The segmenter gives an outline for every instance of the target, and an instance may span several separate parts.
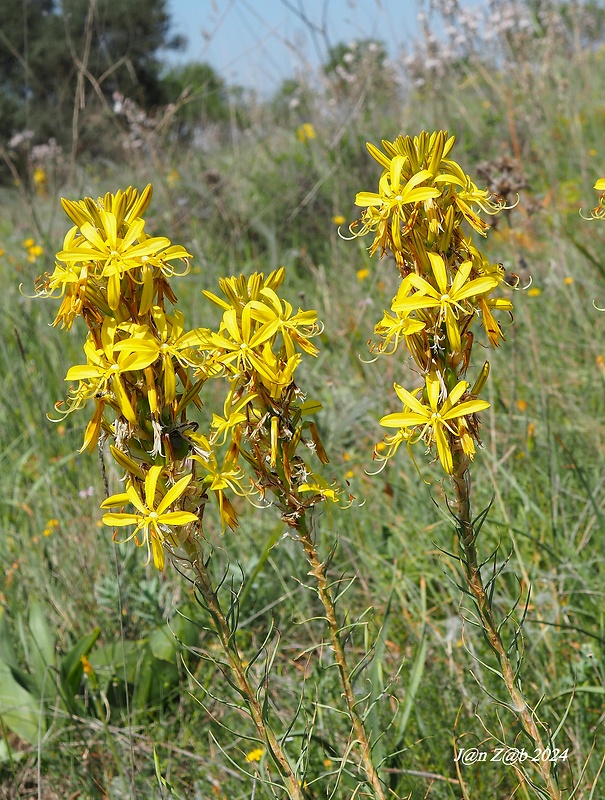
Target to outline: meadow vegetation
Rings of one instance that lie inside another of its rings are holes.
[[[444,129],[456,136],[455,158],[479,186],[504,197],[511,208],[486,221],[493,227],[476,244],[513,279],[514,323],[501,314],[505,343],[493,351],[478,327],[474,359],[492,361],[473,472],[474,512],[489,508],[477,544],[487,580],[495,569],[492,604],[500,620],[515,608],[503,636],[520,659],[524,694],[567,757],[555,769],[562,799],[595,800],[604,795],[605,595],[605,313],[605,224],[587,215],[599,200],[593,184],[605,174],[605,13],[599,3],[538,0],[487,5],[471,14],[455,0],[431,3],[419,37],[397,63],[388,59],[382,43],[370,39],[330,50],[323,70],[287,81],[272,98],[262,99],[225,85],[207,66],[165,75],[174,102],[152,107],[124,92],[69,121],[108,132],[97,150],[74,128],[52,138],[12,129],[3,141],[0,230],[1,274],[0,515],[0,796],[7,798],[285,798],[274,767],[223,664],[208,608],[198,602],[186,570],[156,570],[132,541],[116,546],[98,508],[107,495],[121,491],[121,470],[105,455],[78,453],[88,417],[78,412],[52,424],[54,404],[66,397],[68,367],[82,362],[83,321],[67,332],[51,326],[59,304],[33,297],[36,277],[51,271],[69,225],[59,201],[154,185],[145,231],[179,244],[191,254],[190,273],[172,284],[190,326],[217,329],[222,313],[201,292],[217,292],[218,278],[286,268],[281,295],[296,308],[315,309],[322,324],[317,358],[304,358],[296,381],[323,406],[315,421],[330,462],[321,471],[354,497],[348,507],[315,510],[316,542],[331,580],[358,702],[387,798],[549,798],[517,769],[500,761],[465,765],[454,759],[461,748],[534,747],[514,714],[462,581],[449,482],[441,467],[417,449],[415,464],[402,449],[379,473],[371,453],[383,435],[379,418],[401,408],[392,385],[421,386],[418,370],[400,352],[374,360],[366,347],[400,283],[392,255],[369,257],[371,237],[346,240],[348,225],[361,215],[353,200],[359,191],[375,191],[381,170],[364,143]],[[273,727],[281,734],[306,798],[376,797],[352,752],[350,726],[318,595],[301,548],[278,515],[237,498],[240,527],[225,532],[214,507],[204,515],[204,532],[219,597],[237,620],[237,643]],[[198,421],[206,427],[225,399],[210,381]],[[86,76],[82,99],[100,96]]]

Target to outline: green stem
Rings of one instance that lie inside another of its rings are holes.
[[[464,568],[467,585],[476,603],[480,619],[488,640],[498,659],[503,679],[512,702],[512,708],[521,721],[526,732],[541,753],[545,750],[534,714],[528,705],[507,653],[495,621],[489,597],[484,585],[479,565],[476,544],[477,535],[472,520],[470,498],[470,474],[468,470],[468,458],[458,454],[452,478],[456,492],[458,517],[460,525],[458,532],[464,555]],[[538,763],[543,780],[551,800],[560,800],[560,792],[551,770],[551,762],[540,758]]]
[[[326,572],[325,565],[320,559],[316,546],[308,529],[306,519],[303,514],[296,530],[299,539],[302,544],[313,575],[317,584],[318,594],[324,609],[329,628],[331,641],[347,707],[351,723],[356,737],[360,745],[363,766],[371,785],[378,800],[385,800],[384,789],[373,762],[371,744],[362,720],[357,710],[355,698],[345,654],[340,634],[341,630],[337,620],[335,606]]]
[[[213,621],[215,630],[228,663],[234,681],[245,702],[258,734],[274,761],[283,779],[290,800],[305,800],[305,794],[276,735],[265,719],[261,705],[253,688],[249,682],[235,638],[235,632],[231,629],[211,580],[200,542],[194,533],[194,538],[183,543],[189,555],[191,565],[196,577],[196,586],[204,599]]]

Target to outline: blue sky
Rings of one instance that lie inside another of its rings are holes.
[[[403,43],[410,40],[416,30],[416,17],[418,6],[417,0],[168,0],[168,6],[173,22],[172,32],[184,34],[189,41],[186,52],[169,56],[170,61],[207,61],[229,82],[256,89],[263,94],[275,90],[283,80],[304,69],[315,67],[325,59],[328,46],[361,38],[376,38],[385,42],[391,55],[395,55]]]

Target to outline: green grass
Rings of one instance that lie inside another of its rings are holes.
[[[204,610],[194,603],[189,583],[173,569],[158,577],[131,544],[116,547],[99,521],[104,492],[97,455],[77,455],[87,415],[81,411],[54,425],[45,418],[65,393],[66,368],[81,359],[82,326],[67,334],[50,326],[56,305],[30,298],[34,277],[51,266],[67,226],[56,198],[95,195],[129,184],[155,183],[147,229],[185,244],[194,255],[192,273],[174,283],[191,326],[216,323],[216,311],[200,294],[222,275],[287,266],[286,298],[317,310],[324,323],[320,357],[304,368],[305,387],[324,404],[319,426],[331,461],[324,474],[350,482],[353,506],[316,520],[322,554],[338,543],[331,569],[332,579],[350,585],[338,606],[351,625],[347,645],[355,663],[372,654],[356,675],[356,690],[374,701],[368,719],[373,732],[387,730],[376,746],[395,797],[512,797],[519,782],[514,769],[496,762],[455,769],[453,745],[491,750],[500,742],[530,749],[512,714],[489,695],[505,700],[502,683],[489,671],[493,656],[472,622],[472,608],[456,586],[455,535],[438,469],[417,450],[416,457],[425,484],[404,451],[376,476],[370,453],[381,434],[378,419],[398,406],[391,384],[413,385],[417,377],[399,355],[369,364],[366,342],[398,285],[393,263],[369,259],[361,243],[339,240],[332,216],[355,219],[354,193],[374,187],[380,171],[366,154],[363,142],[443,126],[458,135],[457,158],[472,176],[478,163],[502,154],[519,156],[528,187],[487,240],[487,253],[541,292],[515,292],[515,323],[506,325],[507,342],[489,356],[492,367],[482,434],[484,443],[473,468],[475,511],[493,503],[480,537],[480,553],[504,567],[493,596],[496,609],[504,616],[521,595],[517,620],[528,602],[523,631],[525,693],[557,735],[556,746],[570,751],[560,770],[563,796],[587,800],[602,796],[604,658],[604,583],[605,317],[592,304],[605,305],[605,225],[580,219],[577,209],[596,205],[592,184],[604,174],[602,53],[575,53],[554,63],[555,85],[539,70],[530,86],[526,64],[517,61],[507,72],[473,63],[451,74],[438,93],[425,89],[408,98],[395,119],[388,109],[360,107],[342,119],[323,114],[319,96],[309,112],[318,137],[304,145],[297,140],[293,121],[273,121],[268,108],[257,108],[258,125],[208,152],[177,153],[155,141],[153,155],[130,168],[80,166],[72,182],[53,187],[52,197],[32,197],[34,216],[15,187],[2,191],[0,376],[1,594],[7,636],[26,681],[41,667],[27,647],[30,608],[38,601],[55,642],[43,740],[30,744],[4,728],[1,734],[11,753],[0,764],[0,784],[4,798],[157,798],[171,796],[155,775],[154,749],[163,779],[184,799],[270,797],[256,777],[265,765],[244,759],[256,746],[252,725],[231,704],[237,698],[213,662],[218,656]],[[221,536],[218,520],[210,518],[206,530],[217,577],[226,571],[225,593],[242,582],[239,643],[244,653],[254,654],[274,626],[267,654],[277,649],[268,688],[270,713],[278,729],[284,730],[298,711],[288,751],[306,764],[311,796],[328,797],[349,729],[336,707],[340,690],[301,553],[271,510],[247,509],[238,530]],[[98,627],[101,632],[88,657],[99,674],[99,690],[83,678],[75,692],[79,711],[70,716],[56,699],[54,668],[78,641]],[[45,244],[45,254],[28,264],[22,242],[30,235]],[[161,633],[178,628],[189,647],[162,649]],[[334,797],[350,798],[357,781],[346,774]],[[181,175],[171,187],[167,175],[176,168]],[[525,785],[514,797],[537,796]],[[263,657],[252,672],[262,681]],[[361,282],[356,273],[367,266],[371,274]],[[119,476],[108,474],[112,491]]]

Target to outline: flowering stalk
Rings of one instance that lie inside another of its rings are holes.
[[[342,628],[337,618],[335,605],[327,575],[325,563],[321,561],[314,541],[303,517],[298,530],[298,538],[303,547],[313,575],[317,583],[318,595],[323,605],[329,629],[331,641],[349,715],[353,730],[360,747],[363,766],[376,797],[380,800],[385,800],[384,789],[376,768],[373,761],[371,744],[369,736],[365,729],[363,720],[358,711],[345,652],[341,637]]]
[[[483,237],[489,229],[478,213],[497,214],[504,206],[504,200],[479,189],[450,156],[455,140],[442,130],[429,135],[424,132],[415,138],[399,136],[394,142],[382,141],[384,152],[368,142],[369,153],[384,168],[377,193],[359,192],[355,203],[363,208],[361,219],[349,226],[353,237],[374,233],[370,254],[392,252],[402,280],[390,310],[375,327],[375,333],[383,340],[371,348],[377,356],[393,354],[404,341],[424,384],[411,391],[395,383],[395,392],[403,404],[402,410],[382,417],[379,424],[392,430],[375,449],[374,457],[386,464],[404,442],[409,450],[420,440],[433,452],[453,484],[456,497],[456,520],[466,583],[488,641],[498,659],[500,671],[512,702],[511,707],[537,748],[544,751],[538,725],[522,691],[520,680],[512,666],[482,578],[476,547],[477,530],[471,515],[469,466],[479,443],[479,413],[490,405],[479,397],[490,373],[487,360],[472,384],[466,379],[474,340],[473,325],[480,318],[489,344],[496,348],[504,338],[502,328],[493,315],[495,311],[512,312],[512,302],[493,293],[506,283],[502,265],[491,263],[463,230],[466,223]],[[549,761],[540,761],[539,768],[549,797],[558,800],[560,794]]]
[[[169,279],[187,273],[190,254],[164,237],[148,237],[142,216],[152,195],[150,185],[141,193],[131,188],[96,200],[63,201],[63,206],[74,225],[67,234],[53,273],[39,277],[36,291],[43,297],[59,296],[62,301],[54,323],[68,329],[80,315],[90,329],[84,348],[86,362],[69,368],[66,379],[77,384],[68,391],[67,404],[58,403],[55,408],[62,417],[95,402],[81,450],[90,450],[109,437],[111,456],[124,475],[125,489],[102,502],[104,523],[116,529],[131,528],[125,539],[145,548],[156,569],[164,570],[167,554],[185,562],[194,574],[196,587],[210,615],[234,685],[242,697],[259,736],[278,769],[290,797],[301,800],[304,794],[280,739],[273,730],[245,670],[229,612],[225,614],[209,572],[203,524],[206,510],[214,499],[223,530],[239,525],[233,496],[260,498],[261,503],[276,506],[305,549],[326,614],[351,723],[361,750],[361,762],[378,800],[384,800],[383,788],[371,760],[371,747],[356,706],[326,573],[306,525],[307,514],[320,502],[339,503],[340,488],[329,483],[308,464],[309,455],[328,462],[313,416],[322,405],[305,397],[293,379],[304,354],[314,356],[319,352],[310,339],[320,331],[315,311],[295,310],[276,293],[284,278],[283,268],[270,273],[219,279],[222,297],[205,290],[205,296],[224,312],[217,331],[202,327],[188,331],[183,313],[166,309],[166,301],[177,304]],[[205,430],[200,430],[200,395],[207,380],[224,379],[228,386],[221,414],[214,413]],[[186,265],[178,274],[172,264],[176,260]]]
[[[314,357],[319,351],[308,339],[319,331],[315,312],[293,312],[292,306],[278,298],[274,290],[284,277],[281,270],[271,274],[263,287],[258,275],[245,278],[222,280],[220,284],[226,301],[206,291],[205,296],[225,310],[220,334],[211,336],[210,342],[217,348],[215,358],[227,364],[230,387],[223,417],[214,417],[215,438],[230,432],[230,450],[241,454],[254,471],[253,485],[260,498],[279,509],[282,518],[302,545],[317,586],[317,592],[324,609],[350,722],[360,749],[361,764],[378,800],[385,800],[384,789],[372,760],[371,742],[357,708],[335,608],[325,566],[320,558],[308,524],[312,510],[319,502],[340,503],[340,488],[328,483],[308,465],[305,451],[314,453],[324,465],[328,460],[315,423],[305,419],[320,410],[321,404],[306,398],[294,382],[295,372],[301,360],[298,350]],[[283,344],[274,356],[266,357],[266,337],[277,331],[281,332]]]
[[[225,419],[215,416],[212,435],[198,434],[199,422],[194,418],[201,407],[199,396],[206,381],[225,375],[235,362],[242,363],[262,357],[267,363],[262,372],[269,384],[281,381],[271,349],[279,327],[263,325],[256,338],[218,349],[216,335],[206,328],[187,330],[181,311],[168,312],[166,301],[177,304],[169,279],[187,273],[189,253],[164,237],[148,237],[142,217],[151,197],[150,185],[141,193],[131,188],[96,200],[89,198],[76,202],[63,200],[63,206],[74,225],[67,234],[53,273],[39,277],[36,292],[43,297],[59,296],[62,302],[54,322],[69,330],[77,316],[83,317],[90,331],[84,346],[86,363],[70,367],[65,380],[77,383],[68,392],[67,404],[58,403],[56,409],[62,417],[94,403],[94,410],[85,432],[81,450],[90,450],[107,438],[111,439],[110,454],[125,478],[125,490],[106,499],[101,508],[108,509],[102,521],[115,529],[132,528],[125,538],[144,548],[157,569],[164,570],[167,554],[176,554],[190,565],[228,663],[232,681],[243,698],[259,736],[278,769],[289,797],[302,800],[305,795],[278,735],[273,730],[244,669],[235,638],[210,577],[204,555],[203,516],[211,499],[215,499],[223,526],[236,527],[238,518],[228,493],[246,494],[236,440],[223,457],[220,452],[224,435],[248,417],[241,412],[251,398],[229,396],[225,403]],[[178,274],[172,264],[176,260],[185,266]],[[263,348],[260,355],[255,349],[259,341]]]

